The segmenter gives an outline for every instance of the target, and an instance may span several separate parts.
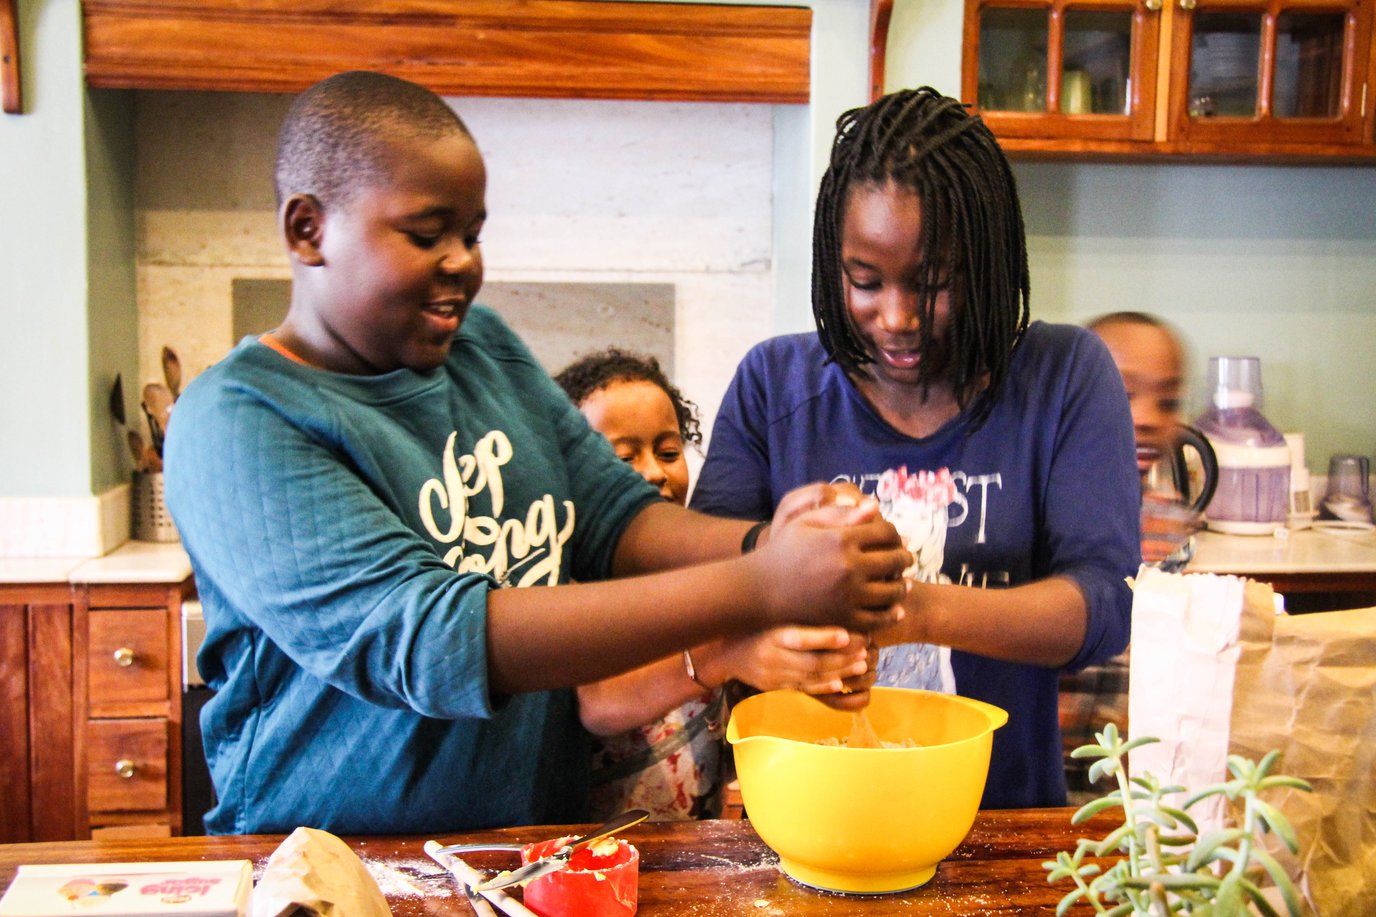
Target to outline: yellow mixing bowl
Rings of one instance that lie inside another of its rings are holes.
[[[889,893],[915,888],[931,879],[939,862],[959,845],[974,823],[988,771],[993,731],[1008,721],[1006,710],[965,697],[909,689],[874,688],[868,715],[882,741],[897,743],[912,739],[919,747],[866,749],[816,743],[849,737],[853,717],[796,691],[773,691],[750,697],[735,706],[726,732],[734,754],[745,813],[763,841],[779,855],[783,870],[796,881],[825,890],[856,893]]]

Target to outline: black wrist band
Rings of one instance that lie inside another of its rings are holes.
[[[769,524],[769,521],[761,521],[752,526],[746,533],[741,544],[741,553],[745,554],[749,553],[755,549],[760,535]]]

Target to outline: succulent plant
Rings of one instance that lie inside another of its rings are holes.
[[[1257,831],[1274,832],[1292,853],[1299,849],[1295,832],[1283,813],[1262,798],[1262,793],[1282,787],[1311,791],[1310,784],[1298,778],[1271,773],[1280,756],[1273,750],[1258,763],[1235,754],[1227,759],[1228,780],[1199,789],[1176,806],[1168,798],[1188,791],[1184,786],[1164,786],[1150,773],[1129,777],[1125,758],[1132,749],[1160,740],[1149,736],[1125,741],[1111,722],[1095,735],[1098,743],[1079,747],[1071,755],[1080,758],[1097,758],[1089,772],[1090,781],[1111,777],[1117,788],[1081,807],[1071,819],[1077,825],[1114,807],[1123,810],[1123,824],[1100,839],[1081,838],[1074,852],[1059,852],[1055,861],[1044,862],[1050,883],[1071,879],[1076,886],[1060,902],[1056,913],[1063,914],[1075,903],[1084,901],[1105,917],[1183,914],[1222,917],[1258,912],[1269,917],[1280,916],[1261,889],[1267,878],[1277,888],[1289,916],[1302,914],[1298,893],[1282,865],[1260,845]],[[1202,834],[1188,810],[1203,799],[1221,795],[1241,810],[1237,825]],[[1106,869],[1096,860],[1117,855],[1121,858]]]

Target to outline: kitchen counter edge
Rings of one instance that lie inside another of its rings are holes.
[[[180,542],[160,543],[130,540],[105,556],[94,558],[0,558],[0,583],[17,584],[57,583],[86,584],[154,583],[178,583],[190,577],[192,572],[189,557]]]

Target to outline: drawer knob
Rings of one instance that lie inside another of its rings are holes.
[[[125,779],[131,779],[137,771],[137,767],[134,761],[129,759],[120,759],[115,764],[115,771],[118,776]]]
[[[133,649],[126,647],[120,647],[114,651],[113,656],[114,660],[119,667],[130,667],[134,663],[136,654]]]

